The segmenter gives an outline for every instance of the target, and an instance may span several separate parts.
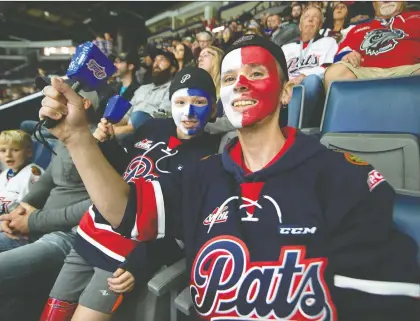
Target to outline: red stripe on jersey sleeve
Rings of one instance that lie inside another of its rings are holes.
[[[158,217],[157,204],[156,200],[155,191],[152,183],[146,181],[142,178],[135,180],[135,182],[137,193],[137,202],[136,225],[133,229],[132,237],[140,241],[144,241],[153,240],[157,238],[158,234]]]

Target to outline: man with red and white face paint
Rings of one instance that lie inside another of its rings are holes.
[[[214,155],[150,183],[141,178],[125,183],[109,167],[88,135],[80,132],[83,119],[77,108],[76,94],[68,87],[54,81],[54,87],[44,89],[46,96],[40,115],[63,120],[51,131],[66,144],[96,207],[112,226],[114,231],[134,240],[143,242],[167,235],[172,235],[184,241],[191,296],[199,320],[272,320],[355,321],[412,321],[414,315],[420,315],[420,273],[416,260],[417,247],[412,239],[397,232],[392,220],[394,191],[381,174],[367,163],[350,154],[328,150],[313,136],[305,135],[291,127],[281,128],[278,122],[283,83],[287,78],[287,68],[284,55],[280,48],[268,40],[252,35],[243,37],[233,44],[222,62],[222,99],[228,117],[238,128],[238,136],[226,145],[222,155]]]
[[[225,112],[229,120],[235,128],[240,128],[255,124],[274,112],[280,107],[280,95],[282,91],[281,73],[277,61],[269,51],[261,47],[255,46],[248,46],[230,51],[224,58],[221,69],[221,97]]]

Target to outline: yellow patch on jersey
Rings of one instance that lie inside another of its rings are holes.
[[[348,152],[345,152],[344,154],[345,158],[349,163],[360,166],[365,166],[369,165],[369,163],[359,158],[359,157],[352,154]]]
[[[39,168],[35,166],[32,166],[31,169],[32,174],[36,176],[40,176],[41,174],[41,172]]]

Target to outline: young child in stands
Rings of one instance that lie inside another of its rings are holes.
[[[31,163],[32,157],[32,141],[30,135],[20,130],[9,130],[0,132],[0,159],[5,169],[0,175],[0,214],[9,213],[13,208],[17,207],[19,203],[29,190],[30,186],[38,180],[43,171],[40,167],[35,164]]]
[[[95,207],[91,207],[80,222],[75,247],[68,255],[53,288],[40,320],[45,321],[82,321],[86,320],[107,321],[121,304],[124,295],[136,286],[144,286],[160,267],[174,263],[183,256],[183,251],[177,241],[172,237],[165,237],[164,226],[161,230],[160,239],[148,245],[130,240],[113,231],[109,224]],[[176,74],[170,86],[170,95],[173,118],[161,119],[151,119],[137,129],[131,141],[126,147],[127,153],[116,143],[112,125],[103,118],[93,136],[102,144],[108,144],[108,148],[114,148],[113,153],[120,164],[116,167],[125,169],[124,178],[128,183],[141,177],[147,180],[154,181],[163,176],[180,171],[191,163],[217,153],[221,137],[203,132],[205,125],[216,113],[216,90],[212,78],[205,70],[194,67],[185,67]]]

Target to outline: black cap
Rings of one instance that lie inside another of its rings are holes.
[[[255,35],[247,35],[240,38],[233,43],[231,47],[228,48],[222,60],[225,58],[228,53],[236,49],[248,46],[258,46],[263,48],[267,50],[272,54],[279,64],[284,76],[287,82],[289,80],[288,76],[288,72],[286,60],[282,49],[277,45],[269,40],[259,36]]]
[[[169,91],[169,98],[171,99],[172,95],[178,90],[183,88],[196,89],[202,89],[212,97],[214,104],[216,97],[216,91],[215,86],[213,80],[207,71],[203,69],[196,67],[184,67],[182,70],[176,73],[171,83]]]
[[[171,66],[178,68],[178,63],[173,53],[163,49],[161,49],[155,48],[151,54],[152,55],[150,55],[153,60],[157,57],[155,56],[161,55],[165,56],[168,60],[170,62]]]

